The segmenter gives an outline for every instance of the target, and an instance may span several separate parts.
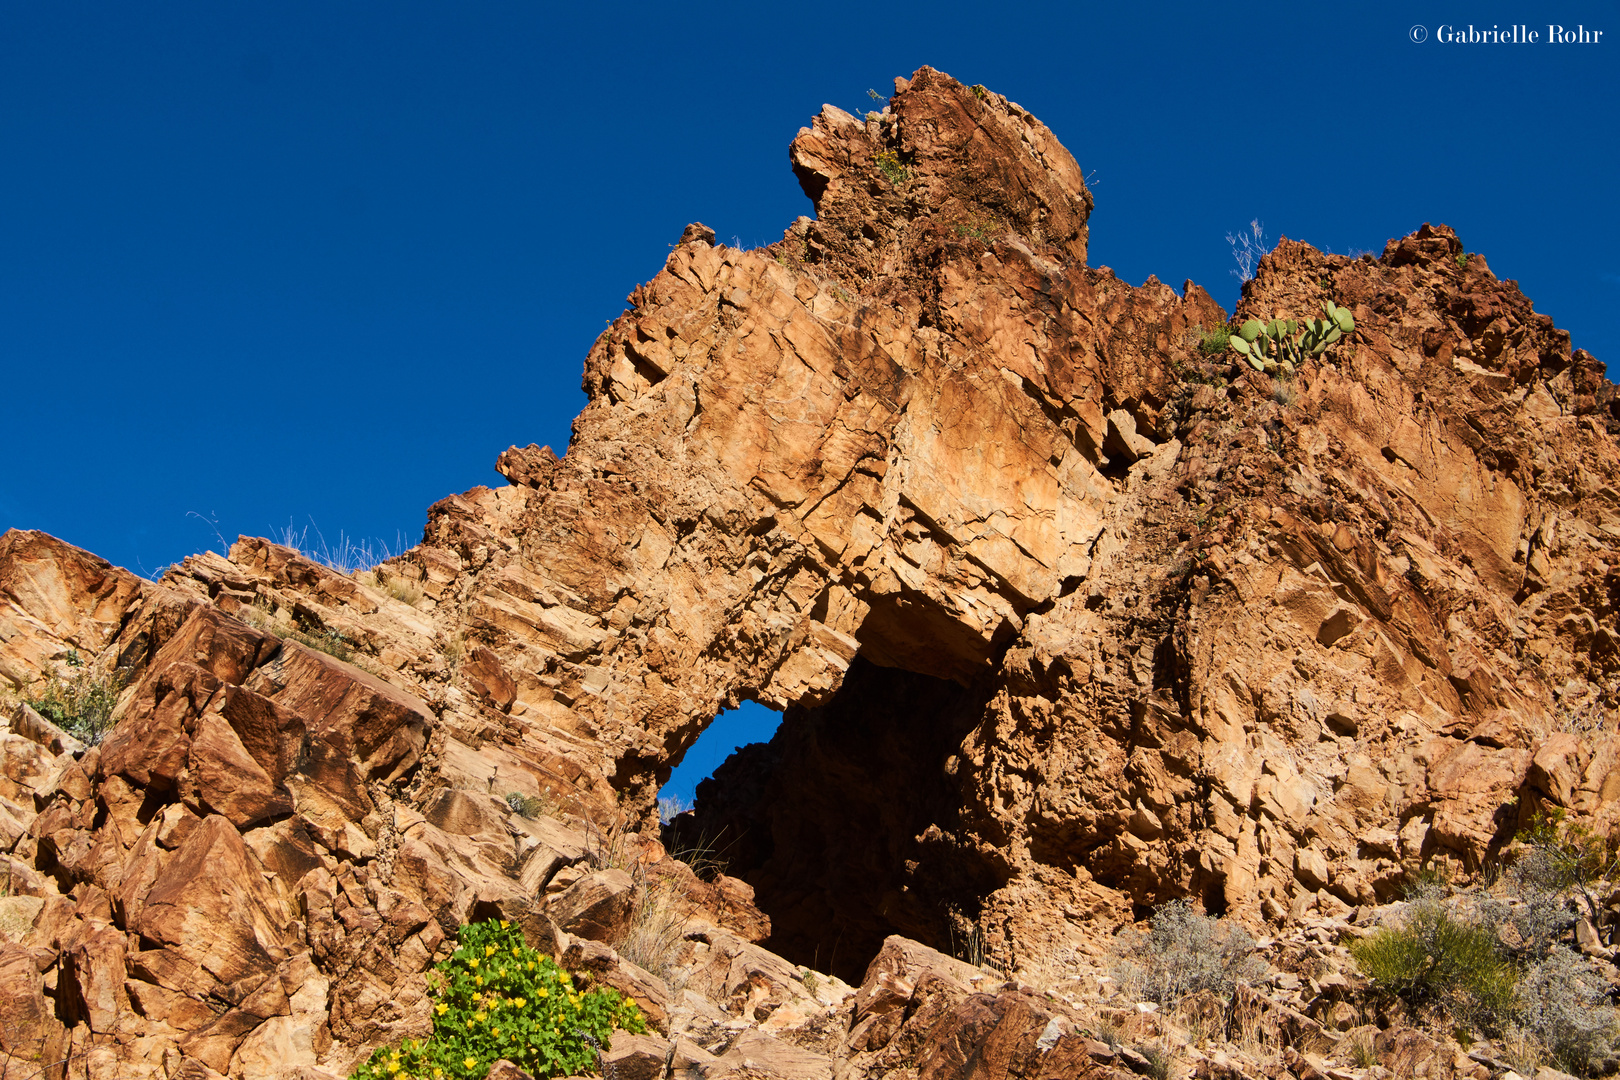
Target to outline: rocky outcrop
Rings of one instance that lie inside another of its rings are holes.
[[[906,723],[880,719],[882,693],[850,680],[826,707],[791,710],[775,745],[754,755],[757,782],[733,776],[698,811],[708,833],[735,835],[780,930],[794,925],[786,911],[850,903],[838,873],[858,861],[854,847],[889,845],[883,919],[869,919],[868,941],[886,925],[942,943],[951,916],[937,889],[954,877],[973,882],[988,911],[964,908],[1008,942],[1041,940],[1055,911],[1083,913],[1099,902],[1093,884],[1140,905],[1192,894],[1212,909],[1269,917],[1388,899],[1412,865],[1438,860],[1470,871],[1542,806],[1609,815],[1618,785],[1612,718],[1615,663],[1604,626],[1613,546],[1603,526],[1614,467],[1611,413],[1575,390],[1592,363],[1446,230],[1426,227],[1374,259],[1343,260],[1288,241],[1264,261],[1238,315],[1303,315],[1329,296],[1356,305],[1356,340],[1288,386],[1170,349],[1177,382],[1155,381],[1160,408],[1144,425],[1164,447],[1137,460],[1119,483],[1085,579],[1028,614],[993,678],[974,683],[985,705],[953,730],[946,706],[918,710],[946,746],[909,738],[921,782],[895,798],[861,770],[904,775],[879,747]],[[874,797],[894,813],[916,810],[931,821],[871,832]],[[911,793],[947,777],[953,812],[922,809]],[[924,701],[899,673],[872,673],[907,698]],[[911,922],[911,910],[932,912],[932,933]]]
[[[828,106],[792,143],[793,168],[818,209],[766,249],[731,250],[693,227],[590,351],[570,452],[512,447],[496,463],[509,482],[435,503],[421,545],[371,571],[348,577],[262,539],[188,559],[154,585],[38,532],[0,537],[0,678],[19,699],[69,669],[123,674],[114,730],[88,749],[17,700],[0,747],[0,824],[17,899],[0,959],[0,1048],[53,1076],[340,1076],[370,1047],[428,1030],[424,975],[462,922],[500,915],[592,980],[635,990],[661,1026],[625,1060],[784,1075],[1068,1076],[1130,1068],[1049,1000],[935,954],[982,954],[1008,972],[1088,949],[1151,906],[1180,896],[1257,925],[1295,926],[1384,901],[1418,863],[1474,871],[1539,807],[1561,807],[1602,825],[1616,815],[1616,393],[1599,366],[1445,228],[1428,227],[1356,261],[1287,241],[1262,261],[1236,315],[1308,317],[1328,298],[1354,312],[1356,334],[1282,384],[1199,348],[1228,315],[1196,286],[1128,285],[1085,262],[1090,198],[1072,156],[1017,104],[924,68],[864,120]],[[701,882],[655,839],[655,790],[715,713],[746,698],[786,710],[778,738],[735,759],[702,791],[692,828],[720,838],[733,877]],[[656,964],[630,942],[633,925],[659,904],[678,920]]]

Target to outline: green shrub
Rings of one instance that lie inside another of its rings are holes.
[[[1198,348],[1205,357],[1216,357],[1224,354],[1227,349],[1231,336],[1229,327],[1222,325],[1207,333],[1202,333]]]
[[[1380,1063],[1376,1045],[1376,1029],[1362,1027],[1352,1033],[1346,1042],[1346,1052],[1351,1064],[1362,1069],[1370,1069]]]
[[[483,1080],[493,1062],[504,1057],[539,1078],[596,1072],[597,1058],[592,1039],[607,1048],[614,1028],[642,1034],[647,1029],[638,1005],[608,988],[577,992],[568,974],[547,957],[526,946],[518,927],[502,920],[463,926],[456,952],[430,975],[434,1030],[426,1040],[407,1040],[396,1049],[378,1049],[353,1075],[354,1080]]]
[[[1164,1045],[1155,1043],[1141,1047],[1139,1052],[1147,1063],[1146,1076],[1151,1080],[1169,1080],[1173,1067],[1173,1057]]]
[[[88,745],[97,745],[112,727],[112,714],[124,684],[123,671],[104,677],[83,664],[77,652],[69,652],[66,661],[73,673],[65,680],[54,669],[48,672],[43,687],[37,696],[24,698],[32,708],[64,731]]]
[[[1516,971],[1502,956],[1499,939],[1489,929],[1464,922],[1450,914],[1438,900],[1427,899],[1411,905],[1405,926],[1382,929],[1348,946],[1354,960],[1376,985],[1414,1004],[1441,1003],[1455,1018],[1497,1031],[1514,1007]]]
[[[533,819],[546,815],[551,808],[548,804],[547,800],[519,792],[509,792],[504,800],[510,809],[526,819]]]

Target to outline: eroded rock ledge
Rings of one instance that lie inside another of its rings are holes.
[[[1387,900],[1412,865],[1442,863],[1470,873],[1539,806],[1607,822],[1616,814],[1617,407],[1602,368],[1444,227],[1425,227],[1358,261],[1285,240],[1246,288],[1238,316],[1309,316],[1328,298],[1354,311],[1357,334],[1286,387],[1198,352],[1199,336],[1228,317],[1198,286],[1130,285],[1085,264],[1090,195],[1070,154],[1015,103],[924,68],[864,121],[829,106],[792,142],[793,167],[818,211],[762,250],[719,248],[699,229],[590,350],[570,453],[513,447],[497,463],[510,486],[475,489],[432,506],[422,544],[371,573],[348,578],[261,539],[189,559],[154,585],[38,532],[0,537],[0,680],[19,693],[75,655],[128,677],[112,734],[87,751],[18,706],[3,741],[0,820],[12,881],[0,961],[0,1050],[78,1076],[341,1076],[368,1048],[427,1030],[423,975],[462,921],[498,914],[521,921],[532,940],[650,1001],[675,1040],[740,1019],[844,1076],[935,1063],[999,1038],[1003,1076],[1114,1068],[1071,1042],[1072,1071],[1036,1045],[1050,1008],[901,941],[871,963],[892,933],[944,949],[971,937],[1005,970],[1097,941],[1150,906],[1181,895],[1250,923],[1295,926]],[[689,915],[681,993],[602,946],[632,900],[601,851],[616,822],[651,827],[655,790],[716,711],[748,698],[787,710],[782,732],[702,792],[697,825],[727,837],[732,877],[701,883],[645,835],[624,841],[640,874],[674,879]],[[854,998],[807,989],[797,963],[863,983]],[[297,635],[354,650],[349,663],[298,642]],[[939,1005],[911,979],[932,964]]]

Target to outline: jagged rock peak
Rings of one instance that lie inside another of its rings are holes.
[[[787,240],[807,262],[825,261],[861,281],[895,268],[897,255],[930,233],[991,237],[1009,231],[1048,251],[1061,263],[1086,263],[1088,223],[1093,201],[1078,164],[1047,127],[1019,106],[981,86],[970,87],[925,66],[908,79],[896,78],[894,95],[883,111],[859,118],[829,104],[791,143],[790,155],[799,183],[816,208],[817,221],[802,220]]]

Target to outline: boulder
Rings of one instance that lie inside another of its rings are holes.
[[[833,1062],[825,1056],[804,1050],[758,1031],[749,1030],[742,1033],[729,1049],[705,1070],[705,1078],[731,1076],[777,1080],[833,1080]]]
[[[569,933],[603,942],[618,940],[626,932],[636,893],[636,885],[629,873],[620,869],[607,869],[586,874],[566,889],[547,900],[548,914],[558,926]]]
[[[625,959],[608,946],[590,939],[575,938],[567,940],[561,951],[560,962],[565,969],[586,976],[592,983],[615,990],[638,1005],[650,1026],[656,1031],[668,1034],[669,1028],[669,989],[664,980]]]
[[[602,1052],[603,1074],[617,1080],[662,1080],[673,1051],[672,1044],[663,1039],[647,1035],[637,1035],[617,1030],[612,1036],[610,1047]]]

